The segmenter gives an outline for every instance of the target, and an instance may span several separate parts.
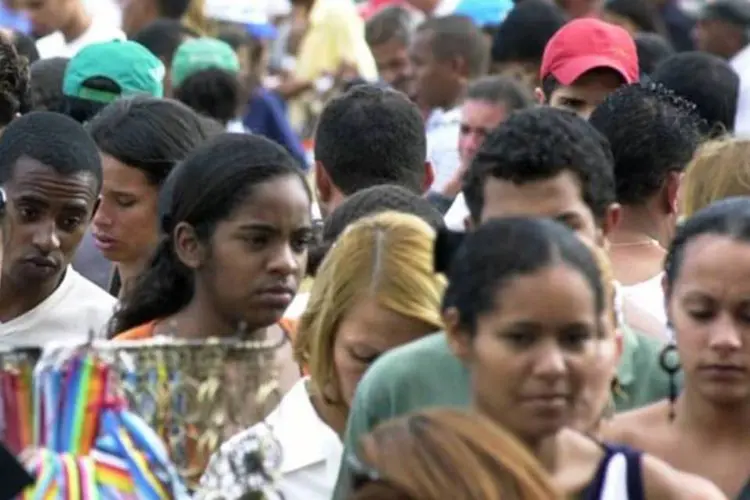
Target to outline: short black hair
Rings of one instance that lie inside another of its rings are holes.
[[[173,167],[212,135],[207,129],[205,123],[193,110],[175,100],[146,97],[122,98],[110,104],[85,127],[102,153],[113,157],[120,162],[141,171],[152,184],[158,187],[162,184]]]
[[[197,33],[180,22],[179,20],[166,18],[161,18],[152,22],[135,34],[132,39],[145,47],[155,56],[165,61],[171,61],[174,54],[181,43],[185,41],[185,38],[198,37]]]
[[[13,43],[4,36],[0,36],[0,126],[4,126],[10,123],[18,114],[27,112],[31,109],[29,64],[25,57],[20,56]]]
[[[625,85],[609,95],[592,113],[589,122],[608,139],[614,158],[617,199],[621,204],[634,205],[644,203],[660,189],[669,173],[684,170],[701,141],[701,120],[695,109],[695,105],[676,95],[662,85],[653,83]]]
[[[544,50],[549,40],[568,20],[566,13],[559,7],[553,3],[546,0],[526,0],[516,4],[510,11],[494,36],[491,51],[493,63],[521,62],[540,63],[543,57]]]
[[[637,33],[634,38],[638,56],[640,75],[651,75],[658,64],[676,53],[670,42],[662,35],[655,33]]]
[[[605,295],[601,272],[591,251],[570,229],[555,221],[536,218],[509,217],[491,220],[464,236],[456,249],[455,236],[441,230],[435,242],[436,272],[447,272],[448,284],[443,298],[442,309],[455,308],[459,312],[459,326],[472,337],[476,334],[479,318],[498,307],[498,300],[502,301],[502,290],[507,284],[520,276],[532,274],[550,265],[561,264],[574,270],[582,276],[590,287],[593,295],[596,310],[599,314],[605,310]],[[447,264],[447,269],[442,268],[441,263]]]
[[[314,277],[320,264],[331,247],[348,226],[365,217],[387,211],[395,211],[415,215],[423,220],[436,230],[444,227],[443,216],[427,199],[412,192],[400,186],[385,184],[371,187],[360,191],[349,197],[330,214],[324,221],[319,244],[310,251],[308,258],[308,274]]]
[[[347,92],[330,100],[320,115],[317,126],[314,149],[315,159],[322,164],[335,186],[347,196],[360,190],[379,184],[396,184],[421,195],[425,179],[426,141],[423,119],[416,105],[400,92],[371,85],[358,85]]]
[[[190,6],[192,0],[157,0],[156,3],[158,12],[160,17],[179,20],[183,18],[187,12]]]
[[[26,58],[28,64],[32,64],[40,59],[40,55],[37,48],[35,40],[28,35],[17,30],[12,30],[12,41],[17,49],[18,54]]]
[[[78,97],[65,95],[63,98],[63,108],[61,112],[72,118],[82,124],[86,123],[90,120],[106,107],[107,103],[100,102]],[[123,90],[118,83],[110,78],[97,76],[88,79],[83,82],[84,86],[90,89],[98,90],[113,94],[120,95]]]
[[[706,122],[706,134],[713,136],[722,135],[725,131],[732,132],[737,111],[740,83],[740,77],[725,60],[713,55],[696,51],[678,53],[661,62],[651,74],[653,80],[661,83],[682,97],[694,103],[697,107],[697,111]]]
[[[395,40],[404,46],[408,46],[414,31],[414,27],[411,13],[403,7],[399,6],[390,6],[381,10],[374,15],[367,21],[365,29],[365,39],[370,47],[380,45]]]
[[[225,125],[236,117],[241,97],[241,86],[237,75],[219,68],[208,68],[191,74],[172,90],[174,97],[200,114],[210,117]]]
[[[31,104],[32,110],[38,111],[47,110],[45,111],[63,112],[64,96],[62,90],[62,85],[69,58],[56,57],[54,58],[42,59],[32,64],[30,70],[30,82]]]
[[[508,114],[514,111],[528,108],[534,105],[534,99],[529,90],[515,79],[505,76],[494,75],[481,78],[471,83],[468,88],[466,94],[466,99],[471,99],[485,101],[490,103],[501,104],[505,105]]]
[[[93,140],[81,125],[65,115],[44,111],[35,111],[27,114],[11,122],[0,138],[0,186],[4,184],[13,177],[13,170],[18,160],[25,157],[35,160],[53,169],[61,175],[72,175],[84,172],[91,174],[95,180],[97,192],[101,189],[102,177],[102,168],[99,152]]]
[[[487,137],[474,158],[465,176],[463,190],[467,206],[473,221],[479,222],[484,203],[483,191],[485,180],[490,177],[521,184],[549,179],[567,171],[573,173],[580,182],[583,199],[598,220],[602,220],[608,208],[615,200],[614,163],[608,142],[600,133],[587,122],[570,111],[546,107],[537,107],[514,113]]]
[[[486,39],[480,28],[475,25],[471,18],[461,15],[450,15],[446,16],[430,18],[418,26],[417,32],[431,34],[431,47],[434,57],[438,60],[445,61],[459,58],[464,60],[468,68],[468,78],[475,78],[485,74],[489,60],[489,52]]]

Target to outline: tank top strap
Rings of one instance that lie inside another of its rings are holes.
[[[645,500],[641,461],[642,453],[625,446],[602,444],[605,453],[585,500]]]

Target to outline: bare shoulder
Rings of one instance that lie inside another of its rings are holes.
[[[667,500],[671,499],[678,500],[727,500],[727,498],[716,485],[704,478],[691,474],[679,471],[663,461],[645,453],[642,459],[642,468],[646,498],[651,499]]]
[[[668,401],[661,401],[653,404],[617,415],[601,427],[601,438],[607,442],[626,444],[637,449],[642,449],[644,440],[647,441],[655,435],[661,435],[662,427],[668,425],[669,405]]]

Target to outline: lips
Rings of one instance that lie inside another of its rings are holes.
[[[262,288],[257,291],[257,295],[260,302],[272,308],[285,309],[292,301],[296,293],[296,288],[283,285],[276,285]]]
[[[734,379],[747,376],[747,370],[744,366],[733,364],[712,364],[699,367],[699,371],[710,378],[715,379]]]
[[[59,263],[53,259],[44,257],[31,257],[23,261],[30,276],[37,278],[47,278],[56,274],[60,268],[60,263]]]
[[[117,240],[105,234],[95,233],[93,236],[95,245],[99,250],[106,251],[111,249],[117,244]]]

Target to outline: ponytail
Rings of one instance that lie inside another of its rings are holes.
[[[171,237],[164,237],[158,246],[149,266],[136,280],[133,287],[125,293],[121,301],[121,305],[111,320],[109,328],[110,336],[114,336],[148,322],[175,314],[189,303],[193,294],[193,284],[192,273],[178,259],[173,250],[173,241]]]

